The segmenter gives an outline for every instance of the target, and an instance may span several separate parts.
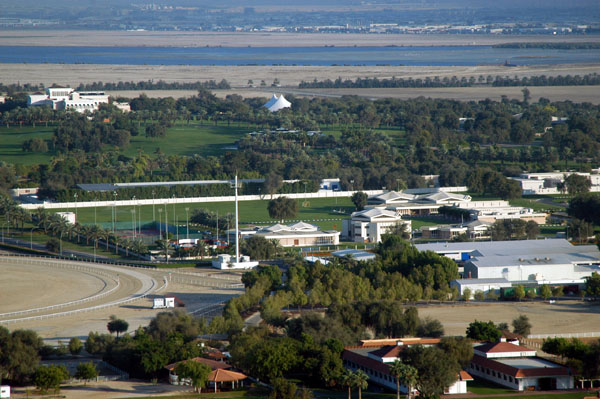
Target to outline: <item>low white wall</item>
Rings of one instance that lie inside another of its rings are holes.
[[[95,207],[154,205],[194,203],[219,202],[231,202],[235,201],[235,196],[221,196],[217,197],[198,197],[176,198],[140,199],[133,200],[99,201],[61,202],[63,203],[46,202],[39,204],[19,204],[23,209],[34,210],[39,208],[50,209],[83,208]],[[297,199],[302,198],[322,198],[349,197],[358,191],[329,191],[324,190],[314,193],[298,193],[284,194],[262,195],[242,195],[238,196],[238,201],[264,200],[268,200],[280,197],[285,197]],[[384,192],[383,190],[366,190],[361,192],[363,192],[370,196],[380,194]]]

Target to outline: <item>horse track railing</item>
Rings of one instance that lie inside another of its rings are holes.
[[[80,309],[35,316],[26,317],[4,320],[0,320],[0,324],[7,324],[19,322],[42,320],[57,317],[65,316],[93,311],[121,305],[142,299],[155,292],[159,292],[167,287],[168,283],[166,278],[164,278],[163,285],[156,289],[156,280],[152,279],[152,284],[146,291],[140,294],[136,294],[127,298],[108,303]],[[19,263],[26,264],[33,261],[39,261],[36,259],[32,259],[31,257],[27,257],[29,261],[16,262]],[[52,262],[47,263],[54,263],[54,266],[61,263]],[[15,263],[14,257],[10,257],[13,258],[11,262]],[[69,265],[73,267],[77,265]]]

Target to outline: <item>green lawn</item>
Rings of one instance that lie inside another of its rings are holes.
[[[247,133],[251,132],[252,129],[241,127],[221,125],[217,126],[212,125],[184,124],[178,124],[173,127],[168,129],[165,137],[156,139],[146,138],[143,134],[131,138],[130,144],[123,152],[125,155],[132,156],[138,153],[139,148],[148,154],[154,153],[157,148],[160,148],[163,153],[167,155],[179,155],[192,156],[196,154],[204,156],[215,155],[220,154],[226,151],[226,147],[230,147]]]
[[[539,202],[535,199],[531,199],[528,197],[524,197],[526,198],[522,198],[510,200],[510,204],[514,206],[518,206],[532,209],[535,211],[556,211],[565,210],[565,208],[556,203],[548,204],[550,203]]]
[[[489,395],[496,394],[494,395],[503,394],[514,394],[516,391],[509,389],[478,379],[475,380],[467,383],[468,391],[480,395]]]
[[[154,153],[158,147],[166,155],[181,155],[192,156],[196,154],[205,156],[220,154],[253,129],[232,125],[221,124],[217,126],[211,125],[200,125],[196,123],[188,124],[177,124],[173,127],[168,129],[165,138],[147,139],[143,134],[132,137],[129,146],[122,153],[128,156],[135,156],[140,149],[149,154]],[[34,138],[49,140],[53,137],[54,126],[21,127],[13,126],[9,128],[0,126],[0,159],[6,162],[25,165],[49,163],[52,157],[56,155],[56,151],[50,151],[46,153],[35,153],[23,152],[21,148],[24,141]]]
[[[302,220],[319,226],[326,231],[332,229],[341,230],[341,219],[347,218],[354,208],[350,198],[318,198],[305,200],[299,198],[298,217],[294,220]],[[186,208],[190,208],[187,214],[191,215],[194,209],[206,209],[219,212],[219,216],[229,213],[234,214],[234,202],[219,202],[217,203],[198,203],[170,205],[156,205],[154,211],[155,221],[164,220],[166,212],[168,222],[172,225],[174,217],[180,226],[185,226],[186,220]],[[264,225],[273,224],[277,222],[269,217],[267,209],[268,199],[252,201],[239,201],[239,212],[240,222],[246,224],[265,221]],[[116,207],[117,223],[122,228],[129,228],[132,224],[132,206]],[[105,228],[112,226],[112,206],[96,207],[96,220],[98,224],[102,224]],[[89,208],[78,208],[77,213],[78,221],[83,224],[94,224],[94,207]],[[142,224],[151,222],[153,218],[153,205],[136,207],[136,219],[141,215]],[[65,211],[74,211],[74,208],[68,209],[53,210],[54,212]]]
[[[0,160],[10,163],[27,165],[44,163],[48,163],[55,152],[41,153],[35,153],[23,152],[21,148],[24,141],[35,138],[40,138],[46,140],[50,139],[53,135],[54,127],[39,126],[35,128],[31,127],[24,127],[12,126],[9,128],[3,125],[0,129]]]

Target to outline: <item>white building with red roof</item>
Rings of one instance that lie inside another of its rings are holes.
[[[506,387],[520,391],[530,390],[574,389],[574,380],[569,368],[536,356],[536,351],[525,347],[506,342],[498,343],[488,343],[474,347],[474,356],[467,371],[472,375]]]
[[[441,339],[413,338],[402,338],[400,339],[386,339],[362,340],[360,346],[345,347],[342,355],[344,367],[350,370],[361,370],[365,372],[369,378],[369,384],[374,383],[378,385],[396,391],[396,378],[391,374],[390,369],[391,364],[400,357],[401,352],[412,345],[419,345],[428,346],[437,345]],[[457,377],[457,381],[445,390],[445,394],[463,394],[467,393],[467,381],[472,381],[473,379],[468,372],[461,370]],[[407,386],[400,385],[400,391],[407,394]]]

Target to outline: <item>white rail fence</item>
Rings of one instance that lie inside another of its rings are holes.
[[[141,199],[129,200],[105,201],[94,201],[66,202],[56,203],[46,202],[38,204],[19,204],[23,209],[34,210],[39,208],[50,209],[101,207],[145,205],[181,204],[190,203],[223,202],[231,202],[235,201],[235,196],[218,196],[216,197],[196,197],[174,198]],[[285,197],[297,199],[349,197],[359,191],[322,191],[313,193],[296,193],[265,195],[242,195],[238,196],[238,201],[244,201],[274,199],[280,197]],[[383,190],[362,190],[369,196],[383,193]]]
[[[94,275],[98,275],[109,278],[115,283],[115,286],[107,291],[102,291],[101,293],[77,300],[67,302],[38,308],[35,308],[12,312],[0,313],[0,318],[22,314],[33,313],[38,313],[43,311],[61,308],[75,305],[100,299],[109,295],[115,291],[120,287],[120,280],[116,279],[114,275],[102,272],[101,270],[79,265],[64,263],[63,264],[32,259],[27,263],[24,259],[16,258],[8,258],[0,257],[0,263],[23,264],[28,264],[35,263],[43,266],[74,270],[76,271]],[[103,279],[105,286],[103,289],[109,285]]]
[[[529,339],[535,339],[558,338],[591,338],[600,337],[600,332],[584,332],[582,333],[573,333],[551,334],[533,334],[526,337]]]
[[[218,288],[229,289],[240,288],[244,288],[244,284],[240,282],[234,283],[223,283],[215,282],[208,280],[202,280],[190,278],[174,276],[170,276],[169,281],[187,285],[194,285],[203,287]]]

